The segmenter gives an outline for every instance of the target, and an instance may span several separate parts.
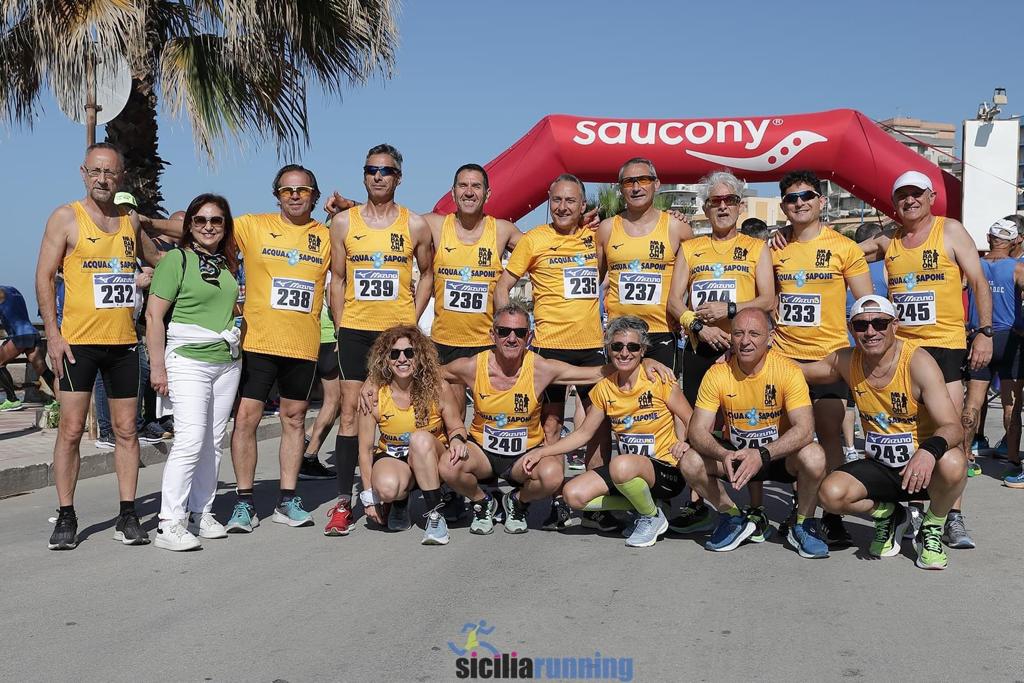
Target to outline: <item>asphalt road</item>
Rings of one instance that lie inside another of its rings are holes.
[[[72,552],[46,550],[56,498],[52,488],[0,501],[0,612],[3,616],[2,679],[22,681],[416,681],[457,679],[456,657],[447,644],[464,645],[463,625],[484,620],[493,631],[479,639],[522,658],[615,658],[620,680],[786,680],[892,679],[911,680],[1024,680],[1020,641],[1024,626],[1024,585],[1019,528],[1024,492],[1001,488],[993,477],[1004,465],[984,460],[986,474],[969,482],[967,512],[979,549],[950,552],[950,569],[930,573],[915,568],[911,549],[894,558],[874,561],[865,554],[870,528],[863,519],[850,522],[860,547],[836,552],[827,560],[805,560],[774,540],[721,554],[704,551],[698,539],[670,536],[649,549],[626,549],[620,537],[575,529],[565,533],[539,531],[547,505],[533,505],[529,534],[472,537],[463,522],[446,547],[422,547],[419,528],[396,534],[368,529],[362,519],[348,538],[325,538],[320,531],[335,490],[333,482],[300,483],[300,495],[316,509],[316,527],[292,529],[266,521],[252,534],[207,541],[200,552],[173,553],[150,547],[126,547],[111,541],[117,496],[113,474],[83,481],[76,495],[82,545]],[[269,518],[276,494],[276,440],[262,443],[256,496],[260,516]],[[149,530],[155,527],[162,467],[149,467],[140,475],[140,511]],[[789,500],[769,492],[769,513],[777,523]],[[228,484],[214,512],[225,522],[233,499]],[[227,461],[221,475],[234,480]]]

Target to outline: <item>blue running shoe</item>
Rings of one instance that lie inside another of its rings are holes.
[[[790,525],[786,541],[798,552],[801,557],[811,559],[829,557],[829,550],[827,544],[821,539],[816,520],[808,517],[802,523]]]
[[[1003,481],[1003,485],[1012,488],[1024,489],[1024,469],[1019,464],[1010,468],[1004,476]]]
[[[313,525],[313,519],[311,514],[302,508],[301,498],[296,496],[283,503],[276,508],[272,517],[273,522],[287,525],[293,527],[300,527]]]
[[[986,437],[982,435],[976,435],[971,446],[972,453],[976,455],[980,454],[983,455],[987,455],[991,453],[992,449]]]
[[[721,513],[716,527],[705,545],[705,549],[717,552],[731,551],[737,547],[755,531],[755,523],[743,515],[732,515]]]
[[[251,533],[253,529],[259,526],[259,520],[252,506],[242,501],[237,501],[232,514],[225,528],[228,533]]]
[[[1007,459],[1008,455],[1008,451],[1005,434],[995,447],[992,453],[994,457],[1001,459]]]

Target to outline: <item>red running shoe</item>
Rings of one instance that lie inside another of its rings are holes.
[[[324,529],[324,536],[340,536],[347,535],[350,530],[351,520],[352,514],[348,503],[340,501],[330,509],[328,515],[329,519]]]

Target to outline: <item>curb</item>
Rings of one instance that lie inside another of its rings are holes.
[[[52,463],[40,463],[0,470],[0,499],[48,487],[54,486]],[[81,455],[79,480],[105,475],[114,472],[114,451],[98,451]],[[140,467],[158,465],[166,461],[170,450],[171,442],[166,441],[156,444],[140,444]],[[255,435],[258,442],[275,438],[281,435],[281,425],[277,415],[263,417]],[[307,429],[313,425],[319,409],[310,409],[307,413],[305,425]],[[230,453],[230,437],[234,425],[233,420],[226,435],[224,453]]]

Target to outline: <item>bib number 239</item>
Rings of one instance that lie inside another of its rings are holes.
[[[355,298],[359,300],[380,301],[397,299],[399,274],[397,270],[375,270],[356,270],[354,275],[355,293]]]

